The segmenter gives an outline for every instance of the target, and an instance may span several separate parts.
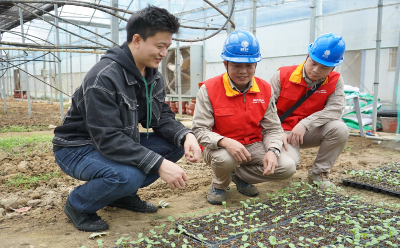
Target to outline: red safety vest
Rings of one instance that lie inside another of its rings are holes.
[[[309,88],[308,87],[303,77],[303,69],[304,63],[300,65],[281,67],[280,70],[280,77],[281,91],[276,106],[279,117],[281,116],[303,96]],[[327,76],[327,77],[323,83],[313,95],[311,96],[296,109],[292,113],[292,114],[283,121],[282,128],[286,131],[291,131],[300,121],[316,112],[321,111],[325,106],[327,99],[335,90],[336,84],[341,74],[333,71]]]
[[[204,82],[208,92],[209,97],[214,113],[214,125],[212,129],[215,132],[223,136],[236,140],[244,145],[246,145],[263,140],[261,133],[262,127],[259,123],[263,118],[268,107],[271,95],[271,86],[265,81],[257,77],[253,77],[253,86],[244,94],[233,89],[230,84],[229,78],[227,73],[210,79]]]

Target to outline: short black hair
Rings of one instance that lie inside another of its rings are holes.
[[[157,32],[161,32],[166,31],[174,34],[178,32],[180,24],[179,23],[179,19],[167,11],[166,9],[157,7],[152,5],[148,5],[147,7],[133,14],[130,18],[126,26],[127,37],[127,41],[129,44],[132,40],[135,34],[139,34],[144,41],[150,36],[154,36]]]

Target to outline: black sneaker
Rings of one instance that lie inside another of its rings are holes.
[[[116,207],[136,212],[151,213],[157,212],[158,209],[157,206],[149,202],[143,201],[140,199],[138,195],[135,195],[131,196],[123,197],[107,205],[111,207]]]
[[[259,193],[258,189],[254,186],[251,184],[245,182],[238,177],[235,173],[231,173],[232,179],[232,180],[236,185],[238,192],[247,196],[252,197],[257,196]]]
[[[77,211],[70,203],[68,198],[64,207],[64,211],[67,217],[68,217],[78,230],[88,232],[97,232],[104,231],[109,229],[109,225],[99,216],[95,213],[88,213],[88,214]]]

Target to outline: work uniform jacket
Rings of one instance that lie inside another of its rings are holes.
[[[109,49],[101,59],[86,75],[81,85],[76,90],[72,96],[72,103],[61,125],[56,128],[53,142],[55,151],[64,147],[91,145],[103,155],[116,162],[136,167],[145,173],[157,172],[164,158],[160,155],[140,144],[139,123],[145,128],[148,124],[157,135],[182,148],[185,135],[191,131],[175,119],[175,115],[164,101],[166,95],[164,80],[156,68],[146,68],[146,79],[144,80],[136,65],[131,52],[126,42],[122,46]],[[147,95],[145,88],[145,82],[149,88],[153,87],[151,94]],[[149,98],[152,104],[149,112],[147,104]],[[147,124],[149,119],[148,113],[153,116]]]
[[[192,128],[200,145],[213,149],[218,149],[218,141],[225,137],[234,139],[244,145],[248,145],[259,141],[263,141],[265,148],[274,147],[280,149],[282,145],[281,139],[283,131],[276,113],[276,108],[273,100],[273,93],[269,84],[264,80],[254,77],[249,83],[245,91],[240,92],[230,80],[227,73],[207,80],[201,87],[197,96]]]
[[[325,78],[319,80],[313,81],[308,78],[304,70],[305,61],[303,64],[296,66],[281,67],[279,71],[271,78],[271,86],[276,92],[275,99],[277,106],[279,116],[281,116],[303,96],[305,92],[318,83],[323,82],[319,89],[301,105],[287,118],[283,121],[282,126],[285,131],[290,131],[300,122],[309,130],[327,123],[331,121],[340,119],[341,114],[345,106],[344,82],[339,73],[333,71]]]

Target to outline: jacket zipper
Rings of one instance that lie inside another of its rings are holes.
[[[247,115],[246,100],[246,93],[242,94],[244,95],[244,101],[245,115],[245,138],[247,135]]]

